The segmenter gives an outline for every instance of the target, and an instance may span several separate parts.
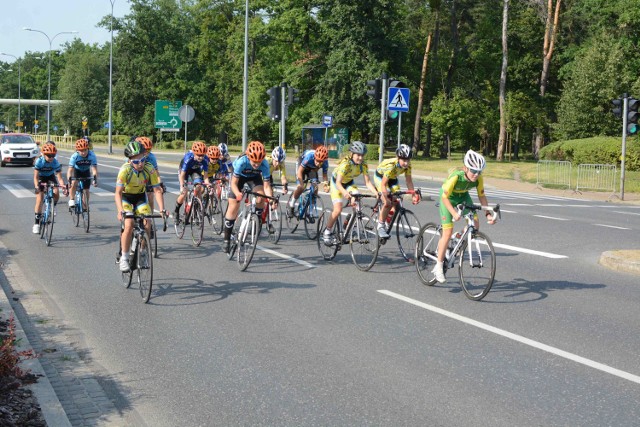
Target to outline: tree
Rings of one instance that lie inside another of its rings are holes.
[[[505,109],[506,99],[506,84],[507,76],[508,54],[508,35],[507,30],[508,26],[509,6],[509,0],[503,0],[502,40],[502,50],[503,54],[500,80],[499,99],[500,121],[500,127],[498,144],[497,155],[496,157],[498,161],[502,161],[504,149],[506,142],[507,130],[506,107]]]

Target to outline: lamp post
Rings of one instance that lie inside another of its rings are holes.
[[[21,62],[20,58],[19,58],[14,55],[0,52],[0,56],[1,55],[7,56],[15,58],[18,65],[18,122],[21,122]],[[18,126],[19,129],[22,126]]]
[[[113,59],[113,12],[115,0],[109,0],[111,4],[111,14],[110,31],[111,35],[110,46],[109,86],[109,106],[108,123],[109,125],[108,130],[108,150],[109,154],[113,154],[112,145],[112,81]]]
[[[62,34],[77,34],[79,31],[65,31],[57,33],[53,37],[49,37],[46,33],[40,30],[33,29],[25,27],[23,30],[41,33],[46,37],[49,42],[48,61],[48,90],[47,113],[47,140],[50,140],[50,125],[51,109],[50,105],[51,95],[51,58],[52,44],[54,39],[58,36]]]

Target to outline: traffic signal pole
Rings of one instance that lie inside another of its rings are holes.
[[[620,193],[620,200],[624,200],[624,192],[625,170],[626,144],[627,131],[628,119],[628,94],[624,92],[623,97],[623,125],[622,140],[621,163],[621,170]]]
[[[382,73],[382,84],[381,103],[380,126],[379,149],[379,163],[383,162],[384,142],[384,138],[386,118],[387,101],[388,81],[388,76],[386,73]]]
[[[280,125],[279,130],[280,128],[279,145],[284,149],[285,149],[286,121],[286,111],[287,107],[286,103],[287,87],[287,83],[282,82],[280,87],[281,95],[281,116]]]

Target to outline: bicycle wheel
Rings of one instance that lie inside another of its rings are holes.
[[[292,216],[289,215],[289,206],[291,206],[291,199],[294,197],[293,194],[289,197],[285,210],[286,215],[285,215],[287,226],[290,232],[293,233],[296,231],[299,224],[299,206],[300,198],[294,201],[294,215]]]
[[[402,255],[408,262],[414,262],[415,242],[421,227],[417,216],[411,211],[405,209],[402,213],[398,215],[397,220],[395,225],[396,229],[396,234],[399,248]]]
[[[350,247],[352,260],[358,269],[362,271],[369,271],[376,261],[379,251],[380,243],[376,227],[371,219],[363,215],[363,218],[357,218],[355,223],[351,230]]]
[[[305,231],[307,236],[310,240],[315,240],[318,234],[317,231],[316,223],[321,213],[324,212],[324,206],[322,198],[319,196],[314,196],[311,198],[311,202],[307,208],[304,218]]]
[[[221,203],[215,194],[210,197],[207,209],[207,215],[209,223],[213,230],[214,234],[219,235],[223,232],[224,219],[224,215],[221,209]]]
[[[204,222],[205,222],[202,204],[201,200],[197,197],[193,197],[190,215],[191,236],[194,246],[198,246],[201,244],[203,235],[204,227]]]
[[[245,271],[249,265],[253,257],[258,240],[260,219],[257,214],[251,214],[244,230],[240,229],[238,233],[237,261],[240,271]]]
[[[187,204],[185,203],[179,208],[179,217],[176,219],[175,212],[173,217],[175,233],[178,239],[182,239],[184,235],[186,226],[186,221],[188,220],[186,212],[186,208]]]
[[[282,231],[282,223],[285,216],[284,207],[279,202],[277,208],[273,209],[271,213],[271,224],[273,228],[273,233],[269,233],[269,238],[273,243],[277,243],[280,239]]]
[[[131,286],[133,277],[133,273],[134,269],[130,267],[130,270],[126,272],[121,272],[121,278],[122,284],[126,287],[124,288],[128,288]],[[118,238],[118,250],[116,258],[116,263],[118,266],[121,257],[120,242]]]
[[[51,245],[52,238],[52,234],[55,218],[54,211],[54,207],[53,203],[49,203],[47,207],[46,224],[44,236],[47,247]]]
[[[432,286],[436,283],[436,279],[432,271],[436,263],[438,245],[442,232],[441,226],[434,223],[428,223],[420,229],[416,240],[414,256],[416,260],[415,266],[419,277],[422,282],[428,286]]]
[[[146,304],[149,300],[151,295],[153,278],[153,258],[151,252],[151,244],[149,238],[145,233],[138,242],[137,255],[136,259],[137,265],[137,278],[139,286],[140,295]]]
[[[75,206],[73,212],[74,216],[73,218],[74,224],[77,228],[79,226],[81,215],[82,217],[82,198],[78,195],[81,193],[77,192],[76,191],[75,198]]]
[[[317,221],[317,235],[316,239],[318,248],[324,260],[329,261],[334,259],[341,245],[336,241],[330,245],[325,244],[323,235],[326,228],[327,220],[331,213],[331,211],[323,211]],[[339,239],[339,229],[338,220],[334,224],[332,230],[336,239]]]
[[[90,223],[90,213],[88,203],[83,202],[82,205],[82,215],[85,232],[89,233]]]
[[[481,232],[477,231],[471,241],[471,251],[469,251],[468,243],[462,246],[458,261],[459,273],[460,282],[466,296],[472,300],[478,301],[484,298],[490,290],[494,281],[496,264],[495,251],[491,240]]]
[[[158,258],[157,234],[157,227],[155,222],[155,218],[150,218],[151,224],[151,232],[153,237],[150,237],[151,243],[152,253],[154,258]]]

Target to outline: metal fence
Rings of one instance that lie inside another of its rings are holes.
[[[579,164],[577,171],[577,182],[575,191],[580,192],[583,190],[606,191],[611,191],[613,194],[616,190],[616,183],[617,169],[616,165],[604,164]]]
[[[571,182],[572,164],[568,161],[558,161],[540,160],[537,164],[537,186],[542,187],[546,185],[555,186],[562,188],[569,189],[571,188]]]

